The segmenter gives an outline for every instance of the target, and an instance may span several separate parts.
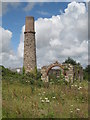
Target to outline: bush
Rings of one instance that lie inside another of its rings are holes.
[[[37,85],[38,87],[42,87],[43,85],[43,83],[41,79],[41,72],[36,70],[34,71],[36,71],[34,75],[34,72],[26,73],[25,75],[25,70],[23,66],[23,74],[20,74],[16,72],[12,72],[11,70],[7,69],[2,66],[1,69],[2,67],[2,79],[5,80],[6,80],[10,82],[17,80],[15,81],[19,80],[22,84],[26,84],[27,86],[27,84],[32,85]]]
[[[25,73],[25,69],[23,65],[23,76]]]
[[[41,72],[39,71],[37,71],[37,80],[41,79]]]

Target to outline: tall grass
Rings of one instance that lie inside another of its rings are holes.
[[[74,118],[78,117],[79,118],[84,118],[88,117],[88,86],[87,88],[88,83],[86,83],[86,81],[81,82],[83,83],[75,83],[72,85],[71,86],[71,90],[69,86],[64,84],[58,85],[54,84],[50,84],[48,88],[43,87],[40,87],[36,85],[32,85],[28,83],[27,84],[23,84],[19,81],[13,81],[12,83],[8,81],[3,80],[3,88],[2,93],[3,102],[2,100],[3,106],[3,118],[42,118],[70,118],[70,117]]]
[[[64,84],[66,83],[62,80],[58,80],[58,79],[50,81],[49,83],[49,87],[44,87],[44,83],[41,80],[41,73],[37,71],[37,75],[32,73],[25,74],[21,75],[23,74],[14,73],[8,70],[3,68],[2,71],[2,112],[3,118],[87,118],[88,116],[88,81],[84,81],[80,82],[77,81],[72,84]]]

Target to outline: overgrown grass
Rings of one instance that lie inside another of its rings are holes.
[[[41,78],[41,73],[37,71],[37,75],[32,73],[26,74],[20,74],[9,71],[11,70],[5,69],[3,66],[2,71],[2,112],[3,118],[87,118],[88,116],[88,81],[82,81],[81,83],[78,81],[74,82],[74,84],[66,84],[64,80],[55,79],[49,82],[49,87],[45,87],[45,84],[41,81],[40,76]]]
[[[43,87],[42,85],[38,86],[37,84],[30,84],[30,82],[26,82],[27,80],[22,83],[21,81],[17,80],[16,81],[12,79],[13,80],[6,81],[8,80],[3,80],[2,83],[2,94],[3,102],[2,100],[3,112],[3,118],[84,118],[88,117],[88,81],[76,82],[70,87],[69,85],[65,85],[64,83],[60,84],[50,84],[48,88]],[[40,80],[38,84],[42,84]]]

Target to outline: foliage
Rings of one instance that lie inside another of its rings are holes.
[[[36,67],[35,70],[35,74],[34,72],[26,73],[25,75],[25,70],[23,66],[23,74],[20,74],[16,72],[13,72],[7,68],[4,68],[2,65],[1,69],[2,67],[2,79],[5,80],[12,81],[16,80],[14,81],[19,81],[24,84],[29,84],[34,85],[36,80],[38,85],[38,79],[40,81],[41,76],[41,72],[39,71],[37,71]]]
[[[41,73],[38,69],[37,74],[37,80],[41,78]]]
[[[40,77],[36,83],[36,85],[40,88],[44,86],[43,82],[42,81]]]
[[[15,80],[23,78],[21,77],[23,76],[17,73],[18,72],[13,72],[7,68],[6,68],[2,66],[1,65],[2,71],[1,69],[2,75],[2,79],[9,80]]]
[[[76,62],[76,61],[69,57],[67,58],[69,59],[64,60],[66,61],[62,63],[68,63],[69,64],[81,66],[81,64]]]
[[[90,65],[87,65],[85,69],[85,73],[86,72],[90,73]]]
[[[83,70],[84,72],[83,71],[84,75],[84,80],[86,80],[90,81],[90,65],[87,65],[85,69]]]
[[[23,76],[25,73],[25,69],[23,65]]]

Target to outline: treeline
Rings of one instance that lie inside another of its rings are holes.
[[[84,80],[86,80],[90,81],[90,65],[88,65],[84,68],[83,69],[83,76]],[[77,62],[71,58],[69,56],[68,59],[64,60],[66,61],[62,63],[69,63],[73,65],[81,66],[82,65],[78,62]]]

